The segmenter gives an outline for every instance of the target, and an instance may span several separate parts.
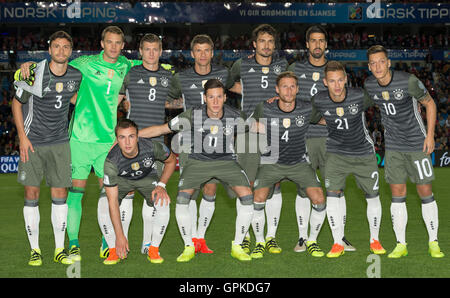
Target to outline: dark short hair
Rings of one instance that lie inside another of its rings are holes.
[[[162,48],[162,43],[160,38],[156,35],[152,33],[147,33],[141,38],[139,48],[142,48],[144,43],[145,42],[154,43],[158,43],[161,50]]]
[[[305,38],[308,43],[311,34],[315,33],[319,33],[324,34],[325,38],[325,40],[328,40],[328,34],[326,30],[321,26],[317,25],[312,25],[314,26],[309,27],[306,32],[305,34]]]
[[[54,32],[49,38],[49,42],[48,40],[49,46],[51,46],[51,43],[55,40],[61,38],[68,40],[70,43],[72,49],[73,47],[73,42],[72,38],[67,32],[63,31],[56,31],[58,32]]]
[[[102,32],[101,36],[101,40],[103,41],[107,33],[111,33],[121,35],[122,39],[122,41],[125,41],[124,33],[123,33],[122,29],[121,29],[117,26],[107,26]]]
[[[261,24],[252,31],[252,41],[256,42],[257,39],[259,34],[264,33],[266,33],[272,36],[273,36],[274,40],[277,41],[277,37],[278,37],[277,31],[275,28],[268,24]]]
[[[226,92],[226,89],[223,83],[218,79],[209,79],[204,85],[204,94],[206,94],[209,89],[220,88],[222,88],[224,93]]]
[[[115,136],[117,137],[118,130],[120,129],[124,129],[128,128],[133,127],[136,129],[136,135],[138,132],[138,125],[133,121],[129,119],[127,119],[123,118],[125,119],[120,119],[117,124],[115,128]]]
[[[195,44],[209,44],[211,47],[211,49],[214,49],[214,44],[210,36],[209,36],[205,34],[195,35],[190,44],[191,51],[194,48]]]
[[[346,76],[346,71],[344,66],[341,62],[335,61],[328,61],[326,65],[324,71],[325,75],[325,77],[328,72],[337,71],[343,71]]]
[[[295,74],[294,72],[290,71],[285,71],[278,75],[277,79],[276,80],[276,85],[279,86],[279,83],[282,79],[287,78],[293,78],[296,82],[297,86],[298,84],[298,78]]]
[[[381,52],[383,52],[388,58],[388,53],[385,47],[381,45],[372,45],[367,51],[367,57],[369,60],[370,55],[375,54]]]

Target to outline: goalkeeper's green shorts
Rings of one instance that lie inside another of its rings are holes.
[[[113,143],[101,144],[103,143],[89,143],[70,140],[70,144],[72,165],[72,179],[84,180],[87,179],[91,171],[92,166],[97,177],[103,178],[104,172],[104,163],[110,149]]]

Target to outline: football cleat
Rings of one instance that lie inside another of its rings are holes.
[[[108,252],[108,256],[103,262],[103,264],[108,265],[114,265],[120,262],[120,259],[117,254],[115,248],[111,248]]]
[[[302,252],[306,251],[307,248],[305,244],[306,240],[305,239],[301,237],[298,241],[295,247],[294,248],[294,252]]]
[[[28,263],[28,265],[33,266],[41,266],[42,264],[42,259],[41,250],[39,249],[33,249],[32,251],[31,249],[31,254],[30,259]]]
[[[253,250],[250,255],[252,259],[258,259],[263,258],[263,257],[265,250],[265,243],[263,242],[259,242],[255,244],[257,245],[256,246]]]
[[[433,258],[441,258],[445,256],[443,252],[441,251],[437,241],[431,241],[433,242],[429,242],[429,249],[428,251]]]
[[[179,256],[177,258],[177,262],[189,262],[193,257],[194,259],[195,253],[195,247],[193,246],[185,246],[183,253]]]
[[[213,250],[209,249],[204,238],[199,238],[198,237],[197,242],[199,246],[199,250],[197,251],[197,246],[196,248],[196,252],[205,253],[209,254],[213,253]]]
[[[74,263],[75,261],[69,257],[64,248],[56,248],[54,254],[54,262],[59,263],[66,265],[70,265]]]
[[[74,261],[81,261],[80,247],[78,246],[72,245],[72,246],[69,251],[69,258],[73,260]]]
[[[275,238],[273,237],[267,237],[266,240],[266,251],[267,249],[269,253],[281,253],[282,249],[278,245]]]
[[[382,247],[381,243],[377,240],[373,239],[373,242],[370,243],[370,251],[375,254],[379,255],[387,253],[386,252],[386,250]]]
[[[322,257],[324,256],[324,252],[321,250],[317,243],[317,241],[307,241],[306,244],[307,250],[310,255],[314,257]]]
[[[329,258],[335,258],[339,257],[344,254],[345,248],[344,250],[344,246],[337,243],[335,243],[332,247],[332,249],[328,252],[326,256]]]
[[[141,249],[141,253],[145,255],[148,255],[149,248],[151,244],[151,242],[146,243],[144,244],[143,242]]]
[[[231,254],[232,257],[237,259],[240,261],[249,261],[252,259],[243,249],[241,244],[234,244],[234,241],[232,241],[232,245]]]
[[[407,256],[408,254],[407,248],[407,244],[405,244],[397,243],[396,247],[394,249],[388,256],[388,258],[400,258],[404,256]]]
[[[249,254],[250,252],[250,244],[251,246],[250,237],[248,236],[246,236],[243,241],[241,245],[242,248],[246,254]]]
[[[107,258],[109,256],[110,250],[109,252],[109,247],[103,248],[104,247],[100,247],[99,253],[99,257],[105,259],[103,258]]]
[[[148,259],[151,263],[158,264],[163,263],[164,259],[160,256],[159,252],[159,248],[158,247],[150,246],[148,252]]]
[[[347,240],[345,236],[342,239],[342,240],[344,244],[344,250],[347,251],[356,251],[356,248]]]

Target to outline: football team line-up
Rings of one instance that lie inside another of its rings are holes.
[[[198,253],[214,253],[206,244],[205,234],[214,213],[217,183],[223,184],[229,196],[236,199],[235,237],[231,242],[231,256],[241,261],[263,258],[265,252],[282,253],[275,237],[282,207],[280,181],[288,179],[297,185],[295,207],[299,236],[293,251],[306,251],[313,257],[335,258],[355,249],[345,235],[346,204],[345,179],[352,174],[366,197],[369,247],[373,254],[387,254],[379,240],[382,211],[379,194],[379,175],[373,143],[366,128],[365,111],[371,106],[378,105],[385,130],[385,179],[391,190],[390,212],[397,243],[388,258],[407,257],[406,225],[408,217],[406,203],[408,178],[414,183],[421,201],[422,215],[429,237],[428,253],[434,258],[445,257],[438,244],[438,209],[431,184],[435,177],[430,155],[434,149],[434,125],[424,126],[419,109],[425,107],[427,124],[436,121],[436,106],[423,84],[413,74],[393,70],[385,48],[377,44],[367,50],[368,67],[372,74],[361,89],[348,87],[345,67],[339,62],[326,60],[327,34],[321,26],[311,26],[306,32],[307,60],[290,64],[276,54],[277,31],[271,26],[264,23],[253,30],[252,39],[255,55],[235,61],[230,69],[212,64],[214,44],[208,35],[196,35],[191,42],[191,54],[195,62],[193,67],[174,74],[170,65],[159,64],[162,48],[160,37],[148,33],[140,40],[139,51],[142,60],[129,60],[120,54],[125,44],[123,32],[116,25],[103,29],[101,40],[102,51],[98,55],[82,56],[69,62],[73,44],[70,35],[62,31],[55,32],[49,39],[50,61],[25,62],[15,74],[15,94],[12,109],[20,140],[20,158],[17,181],[24,186],[24,220],[31,251],[29,266],[41,266],[42,258],[39,243],[39,194],[43,178],[51,189],[51,214],[55,243],[54,261],[67,265],[82,260],[80,225],[82,217],[82,202],[88,177],[93,167],[100,186],[97,213],[99,226],[103,236],[99,254],[107,265],[118,264],[129,252],[128,236],[135,190],[143,196],[143,235],[141,251],[151,263],[163,263],[159,248],[169,222],[171,200],[165,188],[176,167],[175,152],[179,154],[180,173],[175,211],[177,225],[185,246],[176,261],[189,262]],[[320,248],[317,238],[326,217],[335,243],[327,254]],[[239,110],[225,103],[227,90],[243,95]],[[165,106],[183,108],[183,112],[165,124]],[[128,112],[127,119],[117,121],[117,107],[124,99]],[[169,149],[163,142],[164,134],[176,133]],[[68,117],[70,103],[75,104],[70,123]],[[65,232],[69,237],[69,250],[65,251]],[[202,196],[198,207],[196,198],[201,190]],[[250,233],[254,234],[255,243],[251,245]]]

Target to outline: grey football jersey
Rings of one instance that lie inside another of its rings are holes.
[[[24,122],[25,133],[33,145],[44,145],[63,143],[69,141],[68,128],[68,115],[70,104],[70,100],[78,91],[82,78],[81,72],[69,65],[65,74],[61,76],[54,75],[47,64],[43,74],[42,87],[42,98],[34,95],[20,88],[16,89],[15,98],[22,103],[22,111]]]
[[[245,127],[243,127],[244,119],[242,112],[228,105],[223,105],[223,115],[221,119],[214,119],[207,117],[207,105],[201,105],[187,110],[171,120],[168,127],[173,131],[182,133],[173,137],[176,139],[181,136],[183,144],[189,143],[190,147],[190,153],[187,157],[198,160],[231,160],[236,159],[235,149],[235,134],[245,132]]]
[[[372,103],[365,94],[363,89],[359,88],[346,88],[346,98],[341,102],[334,102],[327,91],[322,91],[316,94],[312,99],[313,108],[312,117],[312,123],[317,122],[322,116],[325,120],[328,131],[327,144],[327,151],[338,154],[362,156],[367,155],[374,154],[374,149],[373,142],[369,135],[366,125],[365,115],[365,111]]]
[[[169,88],[168,99],[170,101],[176,99],[183,98],[184,111],[204,103],[203,93],[204,95],[204,84],[210,79],[218,79],[223,83],[226,89],[233,87],[233,82],[230,77],[228,68],[218,65],[212,64],[210,73],[203,75],[198,74],[193,67],[190,68],[175,74]]]
[[[170,82],[172,78],[172,73],[161,67],[156,71],[147,70],[142,64],[131,68],[125,78],[119,94],[125,94],[130,103],[130,107],[128,111],[127,118],[132,120],[141,128],[157,125],[165,124],[165,104],[167,97]],[[165,137],[161,136],[153,139],[163,142]]]
[[[288,68],[289,71],[293,71],[298,78],[299,89],[298,98],[301,100],[310,102],[312,96],[318,93],[316,92],[327,90],[323,83],[325,64],[321,66],[315,66],[310,63],[307,58],[304,62],[295,62],[291,64]],[[306,137],[308,138],[321,137],[327,137],[328,133],[327,127],[323,125],[311,124],[308,129]]]
[[[288,63],[286,59],[282,58],[274,58],[270,65],[266,66],[257,63],[255,58],[242,58],[237,60],[232,66],[231,71],[234,81],[240,81],[242,88],[241,108],[247,116],[250,116],[260,102],[264,101],[277,95],[275,88],[278,75],[287,69]]]
[[[138,180],[150,175],[157,176],[155,161],[157,160],[164,161],[170,156],[170,150],[162,143],[146,138],[139,138],[138,145],[139,149],[137,157],[132,158],[128,158],[124,156],[118,144],[117,144],[111,149],[106,158],[104,168],[104,182],[105,186],[114,186],[118,183],[117,178],[120,177],[131,180]]]
[[[369,77],[365,82],[365,88],[370,97],[379,108],[384,129],[385,143],[385,149],[409,152],[414,151],[422,151],[424,140],[426,136],[426,129],[421,117],[418,107],[418,102],[422,100],[427,96],[428,92],[424,85],[415,75],[400,71],[392,71],[392,77],[390,83],[385,86],[380,85],[374,76]]]
[[[306,149],[305,138],[309,126],[312,110],[312,106],[310,102],[296,100],[294,110],[290,112],[285,112],[280,109],[277,100],[272,103],[262,102],[257,106],[253,116],[259,123],[265,122],[267,142],[271,151],[261,155],[267,157],[276,155],[278,151],[278,160],[275,162],[279,164],[292,165],[301,162],[307,162],[308,160]]]

